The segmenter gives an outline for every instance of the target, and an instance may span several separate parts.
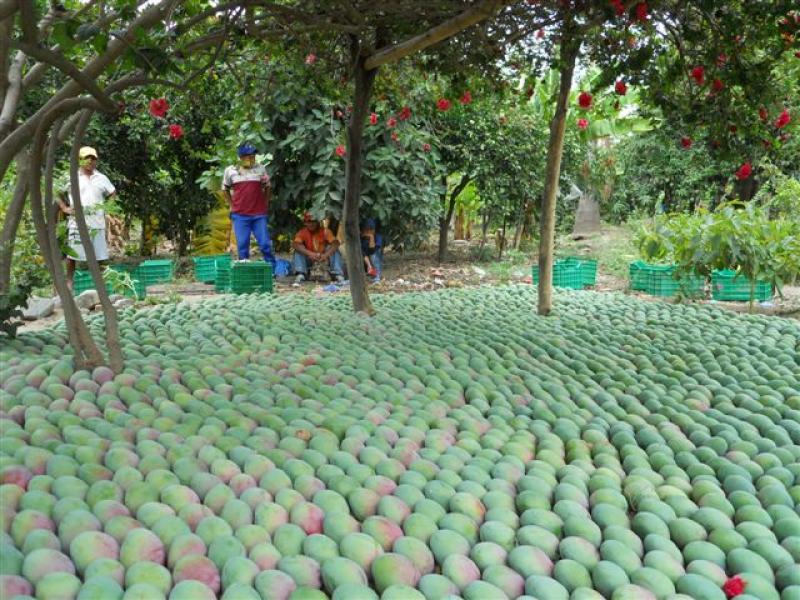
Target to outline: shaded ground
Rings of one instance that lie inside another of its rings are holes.
[[[512,251],[505,253],[502,260],[497,260],[497,249],[491,242],[483,252],[484,260],[479,260],[479,242],[452,242],[447,259],[441,265],[436,262],[434,246],[413,252],[386,252],[383,280],[370,284],[370,291],[377,293],[401,293],[484,285],[501,285],[514,282],[531,283],[531,265],[536,263],[536,255]],[[674,302],[674,299],[654,297],[628,289],[627,271],[629,263],[638,257],[631,240],[633,231],[628,227],[605,225],[600,233],[578,240],[565,237],[558,240],[557,254],[590,256],[598,259],[597,283],[593,290],[599,292],[623,292],[648,301]],[[194,282],[188,275],[170,284],[148,287],[148,299],[143,305],[180,301],[195,302],[216,294],[212,286]],[[754,313],[800,318],[800,286],[784,286],[782,298],[776,297],[773,302],[754,305]],[[329,282],[307,282],[299,286],[293,286],[293,277],[276,279],[275,286],[277,293],[302,293],[317,295],[332,293],[347,294],[349,289],[345,286],[333,293],[322,290]],[[38,330],[61,320],[63,314],[58,310],[51,317],[24,324],[19,331]],[[748,312],[748,303],[705,300],[700,302],[739,312]]]

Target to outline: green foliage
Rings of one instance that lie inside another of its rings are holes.
[[[341,86],[331,86],[331,81],[300,61],[292,62],[289,57],[284,61],[271,61],[266,67],[243,62],[236,66],[246,76],[240,87],[250,86],[260,69],[273,85],[259,88],[255,105],[246,95],[231,98],[226,131],[222,141],[216,145],[211,167],[201,179],[207,190],[218,189],[225,166],[235,161],[235,149],[243,140],[249,140],[269,162],[266,166],[273,183],[272,219],[270,225],[277,232],[293,233],[299,225],[298,215],[307,210],[319,216],[330,215],[340,219],[344,198],[345,161],[335,153],[337,146],[345,144],[346,119],[349,114]],[[427,152],[422,147],[430,137],[417,116],[389,128],[388,119],[396,116],[402,105],[399,99],[381,93],[371,108],[378,116],[378,124],[365,126],[360,215],[378,219],[387,243],[412,246],[426,238],[436,221],[439,211],[438,199],[443,187],[433,169],[438,157],[437,151]],[[226,85],[235,85],[234,80],[225,74]]]
[[[11,285],[15,284],[21,288],[28,288],[32,290],[49,286],[52,281],[43,259],[30,214],[30,209],[25,207],[15,240],[11,264]],[[0,187],[0,223],[5,222],[6,214],[12,195],[12,186],[14,178],[10,177],[6,179]]]
[[[657,219],[653,227],[644,229],[637,240],[643,259],[660,261],[666,260],[677,264],[680,270],[709,275],[713,270],[730,269],[742,274],[747,280],[767,280],[780,291],[785,282],[795,280],[800,274],[800,219],[795,215],[771,219],[768,206],[760,206],[755,203],[730,202],[724,205],[712,214],[702,210],[696,214],[673,214]]]
[[[130,273],[114,269],[107,268],[103,272],[103,278],[106,284],[107,288],[110,288],[111,293],[135,296],[136,292],[133,280]]]
[[[28,285],[16,285],[11,287],[9,293],[5,294],[0,294],[0,333],[10,338],[14,338],[18,327],[22,324],[21,320],[22,312],[21,308],[25,307],[31,292],[31,287]]]
[[[166,120],[153,118],[145,109],[150,97],[160,97],[162,93],[153,89],[149,94],[139,93],[120,118],[101,117],[93,122],[86,141],[95,146],[100,154],[98,169],[106,174],[117,187],[117,204],[125,216],[152,220],[155,226],[154,233],[162,235],[175,242],[181,255],[188,249],[191,233],[199,220],[213,208],[217,200],[200,186],[198,180],[207,167],[207,160],[219,134],[223,115],[217,109],[225,102],[221,84],[211,77],[196,81],[192,88],[193,95],[205,98],[203,103],[192,102],[192,96],[173,100]],[[167,123],[182,125],[184,134],[180,139],[171,139],[167,132]]]
[[[731,162],[717,160],[704,146],[694,146],[690,149],[684,149],[674,141],[666,130],[661,129],[623,139],[615,146],[614,173],[614,187],[608,201],[601,206],[604,218],[616,223],[625,221],[632,214],[651,216],[658,212],[674,212],[691,211],[697,206],[712,207],[721,189],[720,174],[735,167]]]

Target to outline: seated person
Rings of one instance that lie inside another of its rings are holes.
[[[338,250],[339,242],[330,230],[324,227],[309,213],[304,213],[304,227],[298,231],[294,239],[293,267],[296,274],[295,282],[299,284],[307,279],[312,264],[327,261],[332,279],[339,283],[344,282],[344,275],[341,255]]]
[[[375,219],[367,219],[364,224],[361,230],[361,248],[367,274],[379,281],[381,272],[382,254],[382,237],[376,233],[376,223]]]

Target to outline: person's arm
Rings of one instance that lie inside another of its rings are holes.
[[[322,256],[322,259],[325,260],[329,259],[336,251],[339,247],[340,243],[339,240],[334,238],[326,245],[326,249]]]
[[[74,213],[74,209],[67,202],[68,197],[65,192],[60,192],[57,197],[57,202],[61,211],[65,214],[70,215]]]
[[[232,178],[231,167],[227,167],[225,171],[223,176],[222,189],[222,194],[229,206],[229,210],[232,211],[232,197],[231,193],[232,183]]]
[[[312,260],[319,260],[320,255],[319,254],[308,249],[303,242],[301,238],[296,237],[293,244],[293,248],[298,252],[306,256]]]

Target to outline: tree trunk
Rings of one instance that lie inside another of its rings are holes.
[[[79,369],[91,369],[104,363],[104,359],[81,316],[71,292],[67,287],[66,279],[61,260],[61,255],[55,235],[55,210],[53,206],[48,207],[51,220],[46,220],[43,205],[41,187],[42,155],[47,132],[53,123],[61,120],[65,114],[70,114],[87,107],[93,107],[97,103],[87,99],[72,99],[62,101],[45,114],[37,129],[34,138],[30,157],[29,180],[29,193],[33,221],[45,261],[52,275],[56,290],[62,301],[65,323],[74,355],[75,367]],[[52,204],[52,174],[55,152],[55,145],[60,127],[56,127],[53,132],[48,157],[48,184],[47,188],[48,202]]]
[[[442,205],[443,213],[439,220],[439,239],[437,261],[440,265],[444,261],[447,252],[448,234],[450,225],[452,220],[456,205],[457,198],[470,182],[471,176],[465,174],[450,195],[449,204],[446,201],[447,193],[444,194]],[[447,184],[447,177],[443,177],[445,188]]]
[[[92,277],[101,305],[105,322],[105,334],[110,368],[116,373],[120,373],[124,368],[119,332],[119,326],[116,308],[112,305],[105,285],[105,281],[98,263],[88,228],[85,221],[80,195],[80,190],[78,177],[79,161],[78,152],[93,112],[86,109],[77,124],[70,159],[70,181],[72,194],[74,202],[75,218],[84,250],[88,269]]]
[[[552,281],[556,212],[556,204],[559,180],[569,96],[575,64],[580,43],[572,39],[565,24],[560,51],[560,82],[556,108],[550,127],[543,203],[541,218],[541,231],[539,255],[538,314],[545,316],[552,311]]]
[[[506,243],[506,238],[507,218],[505,214],[504,214],[502,223],[502,227],[500,231],[500,235],[498,237],[498,244],[497,242],[498,250],[498,261],[502,260],[503,253]]]
[[[0,236],[0,294],[7,294],[10,290],[11,266],[16,235],[20,223],[24,212],[24,207],[28,189],[28,172],[29,158],[27,153],[20,153],[17,162],[17,180],[11,202],[8,207]]]
[[[483,259],[483,251],[485,247],[487,242],[487,238],[489,222],[489,215],[486,211],[482,216],[482,220],[481,231],[482,236],[479,248],[479,259]]]
[[[522,237],[522,233],[524,226],[523,218],[525,207],[528,201],[524,199],[520,202],[515,219],[515,230],[513,242],[513,250],[519,250]]]
[[[459,208],[456,213],[454,227],[454,240],[465,240],[464,226],[464,222],[465,218],[463,208]]]
[[[447,216],[450,212],[451,207],[454,207],[454,199],[450,197],[450,203],[448,206],[447,181],[447,177],[445,174],[442,179],[444,190],[441,196],[441,211],[439,219],[439,232],[437,258],[437,263],[441,264],[446,254],[449,224]]]
[[[526,203],[523,218],[523,225],[521,237],[522,240],[527,240],[532,239],[536,221],[535,209],[539,198],[534,199],[529,199]]]
[[[354,36],[351,40],[351,52],[354,64],[354,74],[355,86],[353,108],[347,128],[346,183],[343,211],[343,219],[345,223],[345,245],[347,250],[346,261],[350,282],[350,288],[354,311],[371,315],[375,313],[368,294],[360,242],[359,212],[363,145],[363,131],[374,82],[378,69],[366,70],[364,65],[365,57],[361,55],[361,48],[359,42]]]

